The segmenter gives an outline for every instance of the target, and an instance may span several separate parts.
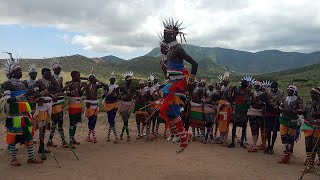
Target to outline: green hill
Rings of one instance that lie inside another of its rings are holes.
[[[309,99],[309,93],[311,88],[314,87],[320,86],[320,63],[310,65],[299,68],[296,68],[288,70],[278,72],[259,75],[255,76],[255,78],[262,80],[273,80],[278,81],[281,87],[281,88],[285,89],[288,85],[293,83],[294,84],[298,87],[299,95],[307,99]]]
[[[108,80],[112,71],[115,71],[115,74],[119,80],[122,79],[122,73],[125,71],[133,71],[135,78],[140,79],[146,79],[152,73],[159,77],[163,77],[162,72],[160,66],[161,57],[143,56],[131,59],[132,60],[110,60],[99,58],[88,58],[84,56],[80,55],[74,55],[68,56],[58,57],[60,62],[62,66],[62,74],[66,80],[70,80],[70,72],[74,70],[80,71],[84,76],[86,76],[91,73],[92,67],[95,75],[100,79],[105,81]],[[209,59],[204,59],[199,63],[198,78],[215,79],[217,75],[223,74],[224,69],[218,66]],[[41,68],[46,67],[51,67],[50,63],[53,58],[47,58],[45,59],[22,59],[20,63],[24,72],[23,75],[23,79],[28,78],[28,71],[30,63],[35,63],[38,69],[39,75],[38,77],[40,77]],[[0,80],[3,81],[5,80],[5,76],[0,76]],[[190,65],[186,62],[186,67],[190,69]]]

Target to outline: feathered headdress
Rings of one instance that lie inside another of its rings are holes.
[[[29,65],[29,73],[36,72],[37,72],[35,63],[33,63]]]
[[[13,70],[14,70],[20,67],[19,63],[20,61],[21,60],[17,57],[16,59],[13,58],[12,53],[8,52],[3,52],[9,55],[10,57],[8,60],[7,58],[5,62],[3,62],[3,69],[6,73],[7,76],[13,72]]]
[[[61,65],[58,58],[54,58],[50,63],[52,67],[52,69],[61,68]]]
[[[223,81],[223,77],[224,76],[220,75],[218,76],[217,77],[219,82],[222,82]]]
[[[95,78],[96,77],[94,73],[94,69],[92,65],[91,74],[90,72],[89,77],[92,76]]]
[[[266,81],[262,81],[262,85],[264,88],[268,88],[271,87],[272,81],[268,80],[264,80]]]
[[[220,83],[221,82],[225,82],[229,81],[230,75],[229,69],[227,65],[226,67],[227,69],[222,77],[221,75],[217,76],[217,77]]]
[[[154,74],[150,74],[148,78],[148,82],[149,81],[153,82],[156,78],[157,80],[157,78]]]
[[[159,44],[160,46],[165,44],[164,41],[164,36],[162,32],[161,31],[158,35],[159,39]]]
[[[223,76],[223,80],[225,81],[228,81],[230,77],[229,69],[227,66],[227,72],[226,70]]]
[[[112,79],[112,78],[116,79],[114,70],[111,74],[110,78],[108,79]]]
[[[182,41],[182,37],[186,43],[185,35],[187,35],[181,30],[185,29],[185,27],[181,27],[182,23],[182,21],[180,24],[178,19],[175,23],[173,19],[169,19],[164,21],[163,20],[163,25],[165,29],[165,31],[171,32],[177,36],[178,34],[180,37],[181,43]]]
[[[126,80],[129,78],[131,78],[131,80],[133,76],[133,72],[131,71],[127,71],[122,74],[122,75],[125,81]]]
[[[242,78],[240,79],[243,80],[247,81],[248,85],[249,86],[253,86],[251,85],[255,84],[256,80],[251,76],[245,76]]]

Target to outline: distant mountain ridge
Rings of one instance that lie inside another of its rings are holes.
[[[115,63],[119,63],[123,61],[127,61],[126,60],[112,55],[108,55],[108,56],[101,57],[101,59],[111,62]]]
[[[204,59],[208,59],[212,61],[217,65],[221,67],[228,66],[232,70],[243,73],[253,73],[257,74],[273,72],[277,71],[281,71],[313,64],[320,62],[320,53],[319,51],[311,53],[288,52],[284,52],[277,50],[266,50],[253,53],[244,51],[215,47],[202,47],[186,44],[184,44],[183,47],[187,53],[199,62]],[[161,56],[160,48],[155,48],[145,55],[150,56],[156,57]]]

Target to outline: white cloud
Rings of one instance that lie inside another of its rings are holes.
[[[158,39],[156,35],[162,30],[162,20],[171,17],[183,21],[186,29],[188,43],[201,46],[222,47],[253,51],[268,49],[278,49],[288,51],[302,51],[306,52],[318,50],[320,43],[318,34],[320,26],[320,2],[309,0],[272,0],[266,1],[244,0],[201,0],[197,1],[185,0],[166,0],[160,1],[152,0],[148,1],[140,0],[131,1],[127,0],[117,1],[107,0],[58,0],[54,1],[44,0],[30,0],[26,1],[13,0],[0,2],[0,24],[5,25],[17,24],[23,26],[47,26],[79,34],[72,37],[61,34],[56,36],[70,43],[79,45],[88,50],[102,53],[107,52],[130,52],[142,49],[157,47]]]

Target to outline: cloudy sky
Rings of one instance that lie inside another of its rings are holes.
[[[201,0],[195,1],[185,0],[85,0],[3,0],[0,3],[0,51],[10,51],[18,54],[22,57],[34,57],[38,58],[76,54],[80,54],[90,57],[98,57],[112,54],[127,59],[143,55],[158,45],[158,33],[163,30],[162,20],[169,18],[178,19],[183,22],[188,43],[201,46],[230,48],[255,52],[260,50],[275,49],[286,51],[311,52],[320,50],[320,1],[310,0],[269,0],[265,1],[255,0]]]

